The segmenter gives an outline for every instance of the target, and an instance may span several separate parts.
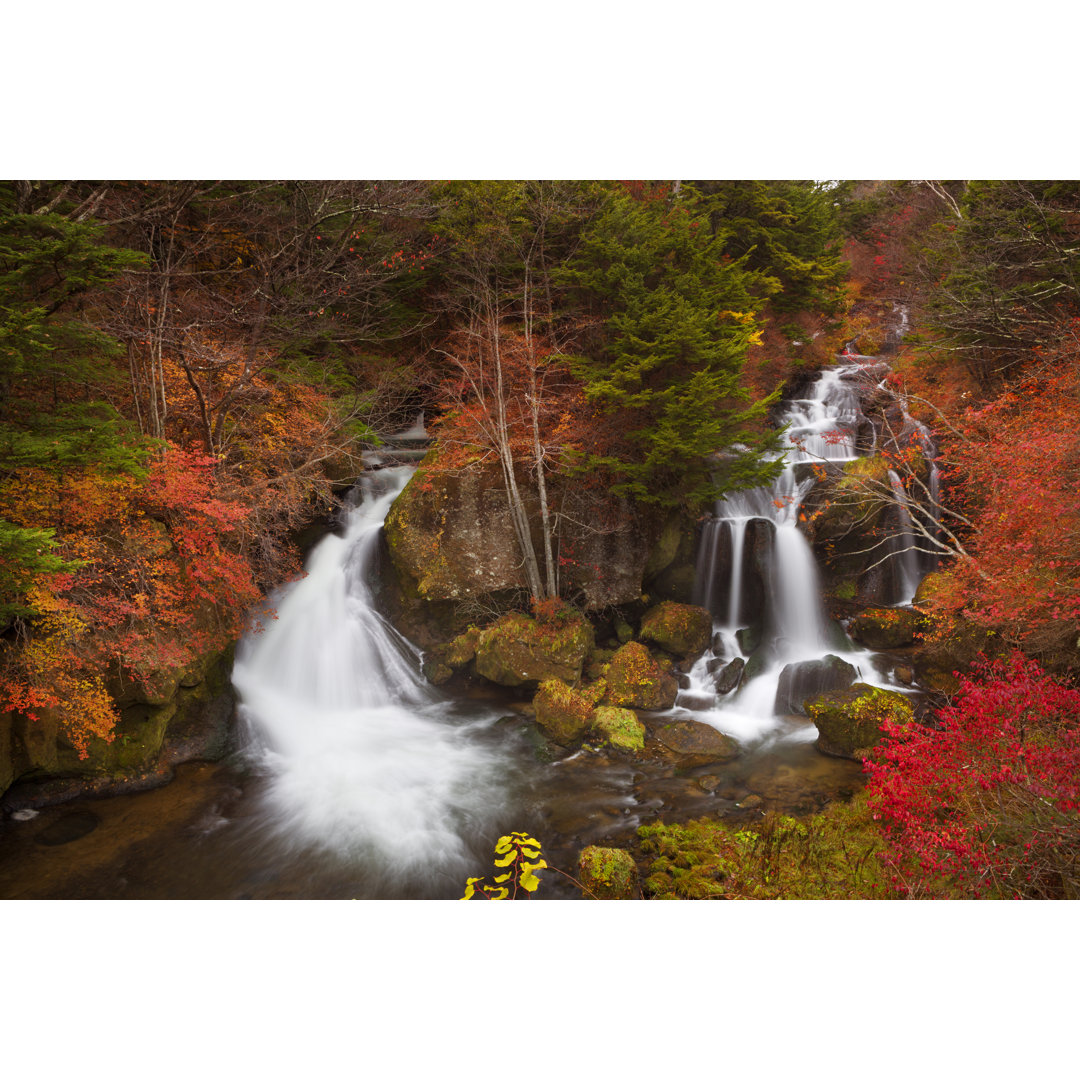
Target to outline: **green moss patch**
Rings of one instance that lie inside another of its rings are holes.
[[[615,749],[631,752],[638,752],[644,749],[645,728],[631,709],[604,706],[595,710],[592,716],[591,725],[593,731],[601,737],[604,742]]]
[[[631,899],[638,895],[638,871],[631,854],[628,850],[590,846],[580,852],[577,867],[578,879],[587,891],[585,899]]]

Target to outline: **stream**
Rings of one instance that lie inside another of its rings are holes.
[[[783,473],[771,488],[740,493],[721,502],[702,532],[695,600],[714,613],[713,647],[688,672],[674,710],[642,717],[649,726],[676,716],[705,723],[737,739],[743,752],[732,762],[687,769],[660,761],[634,762],[587,750],[554,754],[517,710],[528,698],[493,685],[462,696],[431,687],[420,673],[420,653],[374,608],[372,588],[380,529],[391,504],[413,472],[409,465],[366,473],[338,533],[325,537],[310,554],[304,577],[269,599],[275,613],[258,617],[238,650],[234,671],[241,749],[224,763],[182,765],[170,785],[144,793],[83,800],[0,822],[0,898],[185,899],[454,899],[461,895],[466,877],[490,874],[493,843],[504,832],[523,829],[541,839],[547,861],[572,873],[579,848],[591,843],[626,847],[640,824],[718,815],[751,822],[768,809],[804,814],[851,795],[862,783],[860,765],[818,753],[813,723],[783,707],[777,696],[794,668],[835,654],[856,668],[859,680],[899,690],[887,660],[855,645],[822,608],[813,553],[797,525],[800,504],[814,482],[807,463],[855,458],[859,404],[847,380],[859,357],[820,373],[804,398],[785,402],[788,445]],[[718,692],[714,673],[734,660],[756,664],[735,691]],[[767,579],[763,603],[754,597],[744,550],[754,532],[758,573]],[[548,872],[538,896],[557,899],[580,895],[565,879]],[[899,603],[911,600],[919,567],[902,568]],[[751,649],[752,622],[764,644]]]

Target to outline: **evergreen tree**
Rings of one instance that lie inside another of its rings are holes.
[[[601,440],[581,466],[610,473],[614,493],[665,505],[707,503],[728,491],[769,481],[777,469],[761,453],[776,448],[776,434],[764,428],[767,401],[751,402],[740,381],[747,348],[758,332],[754,316],[767,285],[763,275],[725,253],[728,233],[710,223],[710,203],[690,191],[674,203],[654,196],[638,201],[622,190],[614,190],[603,213],[585,231],[580,250],[563,279],[575,287],[583,303],[604,321],[599,341],[575,362],[575,370],[606,423],[597,424]]]

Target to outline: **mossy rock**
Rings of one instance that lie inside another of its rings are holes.
[[[446,682],[457,672],[462,670],[475,659],[477,645],[481,632],[476,626],[470,626],[468,630],[447,643],[434,646],[424,657],[422,668],[425,678],[436,686]]]
[[[536,720],[548,738],[559,745],[569,747],[580,741],[592,723],[595,703],[591,696],[574,690],[557,677],[543,682],[533,700],[536,711]]]
[[[653,730],[654,737],[670,752],[678,757],[680,765],[689,768],[728,761],[738,756],[739,748],[735,740],[708,725],[695,721],[677,720],[661,724]]]
[[[585,675],[591,680],[599,679],[605,675],[607,667],[617,650],[616,648],[594,648],[589,654],[583,670]]]
[[[805,701],[850,686],[857,677],[856,668],[839,657],[830,654],[821,659],[787,664],[780,673],[774,707],[777,714],[795,714],[806,715]]]
[[[592,716],[591,726],[593,731],[602,737],[604,742],[615,749],[630,752],[638,752],[644,750],[645,727],[631,709],[604,706],[595,710]]]
[[[604,703],[613,706],[625,706],[650,710],[663,710],[673,706],[678,692],[678,684],[673,675],[666,673],[644,645],[638,642],[630,642],[617,651],[608,665],[606,674],[607,690]]]
[[[492,626],[479,633],[476,643],[475,665],[477,673],[492,682],[506,686],[537,685],[548,679],[559,679],[568,684],[580,682],[584,660],[594,646],[594,630],[586,620],[573,613],[542,623],[520,613],[511,613],[501,618]]]
[[[824,694],[812,701],[807,702],[807,713],[818,729],[817,747],[824,753],[853,760],[863,760],[882,739],[881,724],[889,720],[902,724],[910,723],[913,719],[913,708],[908,698],[900,693],[870,686],[864,683],[856,683],[848,688]]]
[[[665,601],[646,611],[642,618],[639,633],[640,640],[653,642],[666,651],[682,658],[695,658],[703,654],[710,642],[712,631],[712,617],[705,608],[671,601]]]
[[[638,896],[638,873],[636,865],[630,852],[624,849],[606,848],[591,845],[580,852],[577,865],[578,879],[586,891],[585,898],[607,900],[632,899]]]
[[[868,609],[851,618],[848,625],[848,632],[852,639],[870,649],[893,649],[912,644],[922,624],[922,617],[915,611],[890,607],[878,607]]]

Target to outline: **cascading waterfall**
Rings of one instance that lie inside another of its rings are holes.
[[[389,885],[423,868],[425,878],[440,874],[461,883],[468,863],[462,835],[490,836],[503,805],[508,760],[482,737],[497,715],[454,719],[455,707],[421,677],[417,651],[375,610],[368,580],[376,560],[379,531],[390,506],[413,470],[408,466],[366,474],[361,503],[349,512],[343,536],[326,536],[310,555],[306,576],[277,597],[277,613],[243,641],[232,676],[252,738],[247,754],[268,777],[265,809],[276,830],[276,840],[363,861],[366,871]]]
[[[877,671],[872,653],[853,644],[840,626],[828,619],[821,604],[817,566],[810,545],[797,527],[801,504],[816,480],[813,465],[855,460],[860,430],[874,430],[863,416],[852,380],[863,376],[862,358],[849,353],[841,364],[820,373],[806,398],[789,400],[779,420],[786,428],[783,472],[771,486],[735,493],[717,503],[715,516],[703,530],[695,590],[696,602],[708,607],[714,617],[713,649],[689,672],[689,684],[676,706],[694,709],[694,717],[750,745],[782,739],[807,742],[817,737],[814,725],[793,719],[778,697],[784,670],[790,668],[789,679],[832,654],[854,667],[861,682],[903,690]],[[735,660],[747,664],[737,690],[716,694],[714,672]],[[902,602],[909,602],[922,576],[916,553],[903,554]],[[913,533],[902,483],[897,494],[898,512],[905,527],[897,544],[912,547]],[[748,575],[756,568],[762,579],[760,610],[747,612]],[[755,521],[753,557],[749,563],[744,555],[746,538]],[[727,581],[717,581],[719,567],[728,566]],[[762,543],[762,535],[771,535],[771,544]]]

